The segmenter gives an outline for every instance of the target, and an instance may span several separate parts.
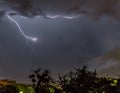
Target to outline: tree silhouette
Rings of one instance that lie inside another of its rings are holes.
[[[101,77],[97,75],[96,70],[94,71],[89,71],[88,67],[86,66],[81,67],[83,68],[76,68],[72,71],[64,75],[59,74],[59,78],[58,82],[52,79],[51,75],[49,70],[44,70],[46,71],[41,72],[41,69],[38,69],[33,72],[33,74],[32,74],[28,77],[32,80],[34,87],[36,93],[120,93],[120,77],[118,78],[105,77]]]
[[[29,77],[32,81],[33,82],[33,86],[35,90],[36,93],[50,93],[50,88],[52,87],[53,79],[51,76],[49,69],[48,71],[47,69],[42,72],[41,73],[41,69],[36,69],[38,70],[34,70],[33,75],[32,73]]]
[[[69,74],[61,75],[59,77],[59,83],[61,86],[63,90],[64,91],[66,92],[64,93],[120,93],[120,78],[117,79],[113,78],[102,77],[98,77],[96,71],[93,72],[88,70],[89,69],[85,66],[82,67],[84,68],[73,69],[75,70],[68,73]]]
[[[66,90],[66,93],[89,93],[89,91],[92,91],[94,87],[94,85],[96,78],[96,74],[97,76],[96,71],[94,72],[90,72],[86,66],[85,66],[82,68],[74,69],[74,71],[70,72],[67,74],[60,76],[59,75],[60,84],[62,87],[65,92]]]

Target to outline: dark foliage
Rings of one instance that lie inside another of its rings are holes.
[[[72,71],[64,75],[59,75],[59,81],[57,82],[53,82],[53,78],[51,76],[49,71],[47,70],[43,71],[45,72],[40,73],[41,69],[35,70],[33,74],[31,76],[30,74],[30,79],[31,79],[34,85],[35,92],[38,93],[120,93],[120,78],[101,77],[98,77],[97,72],[96,74],[96,70],[92,72],[91,70],[90,72],[86,66],[83,66],[83,68],[79,68],[75,69]],[[55,90],[51,92],[50,89],[51,89]],[[53,86],[56,85],[58,86]]]
[[[12,85],[4,85],[0,86],[0,93],[19,93],[19,91],[17,87],[18,86]]]
[[[36,93],[50,93],[50,88],[52,87],[53,79],[52,78],[49,70],[44,70],[46,71],[41,72],[41,69],[36,69],[38,70],[34,70],[33,75],[32,73],[29,77],[32,81],[33,82],[33,86],[35,90]]]

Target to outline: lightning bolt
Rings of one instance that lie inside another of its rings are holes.
[[[9,18],[8,19],[15,23],[21,33],[27,40],[32,40],[30,41],[37,42],[38,40],[38,38],[29,36],[24,33],[21,27],[16,20],[12,18],[9,14],[5,15]],[[56,16],[47,15],[46,18],[51,19],[61,18],[66,19],[73,19],[79,17],[77,16],[69,16],[55,15]]]
[[[37,42],[38,38],[29,36],[24,33],[21,27],[16,20],[14,20],[11,16],[7,15],[5,15],[9,18],[8,19],[15,23],[22,35],[28,40],[30,40],[34,42]]]
[[[79,16],[68,16],[56,15],[55,16],[47,15],[46,18],[53,19],[59,18],[68,19],[74,19],[78,17]]]

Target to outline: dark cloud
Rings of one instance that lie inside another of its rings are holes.
[[[45,16],[44,15],[44,14],[40,8],[39,7],[35,7],[34,3],[29,0],[1,0],[0,4],[2,5],[2,9],[8,13],[10,15],[20,15],[29,17],[33,17],[39,15]]]
[[[1,10],[0,13],[0,18],[1,18],[5,15],[5,11]]]
[[[84,15],[91,16],[95,18],[99,18],[101,16],[105,15],[110,16],[115,18],[119,18],[120,16],[120,9],[119,4],[120,6],[120,1],[118,0],[58,0],[60,1],[56,0],[43,0],[45,1],[41,0],[1,0],[0,2],[3,7],[2,7],[3,9],[6,8],[5,10],[10,10],[16,12],[16,14],[18,14],[24,16],[33,17],[38,15],[46,17],[44,16],[48,15],[51,11],[52,14],[54,11],[54,14],[59,13],[57,14],[64,15],[70,15],[68,16],[77,15]]]
[[[61,0],[0,0],[0,17],[3,17],[7,13],[12,16],[17,15],[25,16],[27,17],[42,16],[46,17],[48,15],[52,16],[56,18],[55,20],[51,20],[42,18],[32,19],[23,18],[23,19],[18,16],[13,17],[21,26],[25,34],[31,36],[39,36],[39,42],[33,43],[25,39],[19,31],[16,25],[7,18],[5,16],[0,22],[0,40],[1,44],[0,49],[0,60],[1,64],[0,71],[2,72],[6,72],[6,77],[14,76],[17,78],[25,80],[23,76],[29,75],[29,70],[35,66],[39,66],[39,65],[43,68],[51,68],[55,72],[63,72],[74,67],[88,64],[88,65],[92,64],[92,68],[100,65],[96,62],[97,63],[87,62],[95,57],[100,56],[114,48],[119,47],[120,45],[119,41],[120,41],[120,25],[119,21],[115,20],[111,20],[105,16],[110,16],[115,18],[119,18],[119,10],[120,12],[119,4],[120,4],[118,0]],[[81,15],[87,15],[79,17],[74,20],[70,20],[58,19],[54,16],[61,15],[57,17],[67,18],[66,16],[73,16],[78,15],[77,17]],[[93,21],[85,16],[89,16],[95,19],[101,17],[98,21]],[[109,64],[103,64],[104,65],[109,66]]]
[[[120,2],[119,0],[78,0],[80,1],[80,5],[76,6],[74,6],[74,7],[69,9],[68,12],[69,13],[81,14],[89,16],[93,16],[95,18],[99,18],[101,16],[105,16],[103,15],[107,16],[110,16],[115,18],[119,18],[120,16],[120,12],[119,14],[120,10],[120,6],[119,8]]]

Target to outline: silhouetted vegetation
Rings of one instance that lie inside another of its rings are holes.
[[[19,91],[17,87],[18,86],[12,85],[1,85],[0,88],[0,93],[19,93]]]
[[[33,74],[32,73],[29,77],[32,81],[33,82],[33,86],[35,90],[36,93],[51,93],[50,90],[51,86],[53,82],[53,78],[52,78],[49,70],[44,70],[46,71],[41,72],[41,69],[38,69],[34,71]]]
[[[89,71],[87,67],[85,66],[81,67],[83,68],[77,68],[70,72],[64,75],[59,75],[59,79],[58,82],[55,82],[52,77],[49,71],[47,70],[46,70],[42,72],[41,73],[41,69],[35,70],[33,74],[31,74],[29,78],[32,80],[34,88],[36,93],[120,93],[120,78],[101,77],[98,76],[95,69],[95,71]]]

